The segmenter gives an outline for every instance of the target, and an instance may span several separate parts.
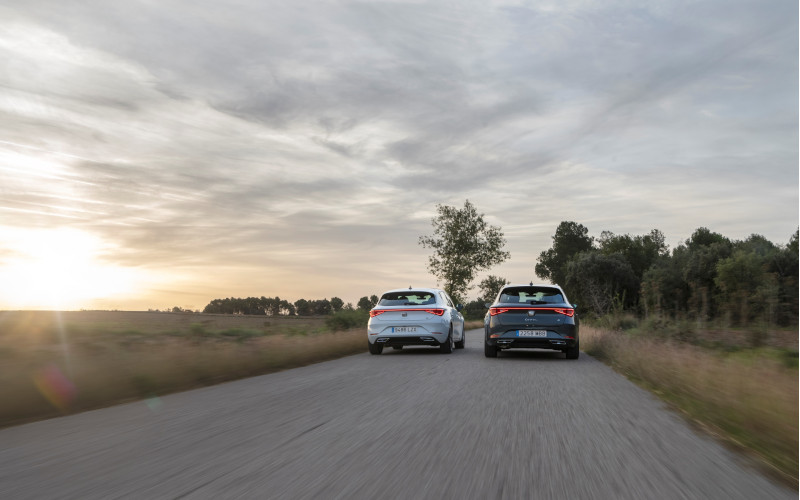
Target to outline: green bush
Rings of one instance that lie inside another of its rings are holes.
[[[362,310],[341,310],[326,319],[326,325],[330,330],[335,331],[345,330],[355,328],[366,327],[369,319],[369,312]]]

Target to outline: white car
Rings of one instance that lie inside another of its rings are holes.
[[[390,290],[384,293],[375,307],[371,310],[368,325],[368,345],[371,354],[381,354],[385,345],[400,350],[405,346],[424,345],[438,347],[442,353],[451,353],[454,348],[461,348],[465,347],[464,319],[460,312],[462,305],[454,305],[452,300],[444,290],[432,288],[410,288]]]

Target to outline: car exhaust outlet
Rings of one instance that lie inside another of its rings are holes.
[[[566,345],[566,341],[562,340],[550,340],[550,343],[556,345]]]
[[[388,341],[390,339],[386,338],[379,338],[375,341],[379,343],[384,343]]]

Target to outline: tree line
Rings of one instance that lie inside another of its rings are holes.
[[[669,251],[663,233],[655,229],[644,235],[619,235],[604,230],[599,238],[589,237],[587,227],[575,222],[563,221],[556,229],[552,247],[540,253],[535,269],[536,276],[562,285],[570,298],[592,314],[602,316],[616,310],[632,311],[647,316],[653,315],[705,321],[719,319],[730,323],[743,325],[755,321],[765,321],[772,324],[791,325],[798,323],[798,231],[793,234],[785,245],[776,244],[756,233],[743,240],[733,240],[703,227],[696,229],[684,243]]]
[[[375,295],[361,297],[355,306],[351,303],[346,303],[337,296],[330,299],[320,299],[308,300],[302,298],[292,302],[277,297],[256,297],[214,299],[203,309],[203,313],[278,316],[300,316],[331,315],[340,311],[355,310],[368,311],[377,304],[379,298]]]
[[[676,319],[723,320],[731,324],[746,324],[753,321],[766,321],[772,324],[791,325],[798,323],[798,231],[784,244],[776,244],[756,233],[743,240],[733,240],[703,227],[697,228],[686,241],[670,251],[663,233],[656,228],[643,235],[617,234],[604,230],[599,237],[589,236],[588,227],[573,221],[562,221],[556,229],[551,247],[539,254],[534,270],[537,277],[560,285],[585,314],[598,317],[621,311]],[[456,302],[465,303],[464,313],[467,318],[477,319],[485,315],[485,303],[492,301],[507,280],[497,276],[489,276],[479,283],[480,294],[477,300],[466,303],[466,296],[476,272],[501,263],[509,258],[501,228],[487,224],[483,215],[467,200],[462,209],[437,204],[437,216],[432,219],[434,235],[420,237],[419,244],[433,251],[428,263],[429,269]],[[203,313],[300,316],[329,315],[342,311],[368,311],[377,304],[378,296],[361,297],[355,306],[336,297],[330,299],[286,301],[277,297],[258,297],[214,299],[204,308]]]

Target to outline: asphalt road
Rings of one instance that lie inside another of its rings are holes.
[[[9,499],[312,498],[491,499],[495,498],[718,499],[798,498],[797,492],[771,482],[719,444],[697,433],[655,398],[584,353],[575,361],[565,360],[562,353],[543,351],[508,352],[495,359],[484,359],[479,329],[468,333],[467,348],[446,356],[427,349],[385,350],[382,356],[363,354],[302,368],[163,397],[160,401],[141,402],[0,430],[0,498]]]

